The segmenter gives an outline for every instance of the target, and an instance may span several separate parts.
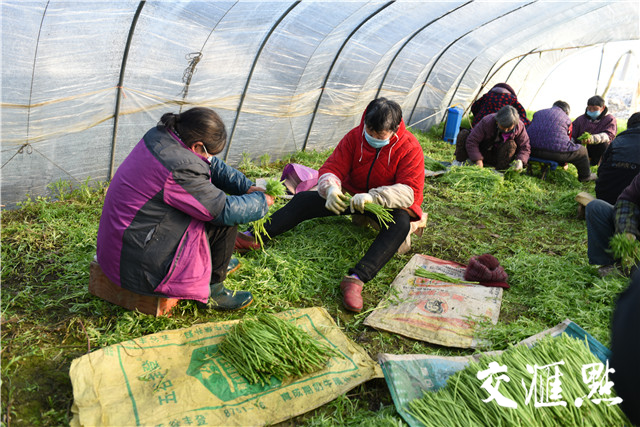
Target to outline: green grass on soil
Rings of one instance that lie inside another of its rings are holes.
[[[24,202],[18,210],[2,211],[2,424],[8,426],[68,425],[73,397],[68,371],[72,360],[98,348],[159,331],[301,307],[324,306],[348,336],[375,357],[379,352],[466,355],[473,351],[440,347],[363,326],[367,313],[355,315],[343,310],[338,284],[345,272],[364,254],[376,232],[355,226],[345,216],[311,220],[278,237],[262,250],[239,256],[242,267],[227,279],[227,288],[253,291],[255,302],[244,311],[223,314],[199,311],[192,302],[181,302],[171,317],[155,317],[128,311],[90,295],[87,289],[105,188],[86,185],[73,189],[61,182],[51,187],[51,198],[35,198]],[[466,264],[471,256],[490,252],[500,261],[509,275],[511,288],[504,293],[499,323],[483,327],[481,334],[492,342],[491,349],[501,349],[570,318],[608,346],[610,320],[615,299],[628,283],[624,277],[598,278],[596,267],[587,264],[585,222],[576,218],[575,195],[582,190],[594,193],[594,183],[578,183],[575,167],[567,169],[550,172],[545,182],[536,177],[510,172],[502,176],[488,169],[469,167],[454,168],[443,176],[426,179],[423,208],[429,214],[427,230],[421,238],[414,237],[411,252],[395,256],[364,289],[365,311],[374,307],[387,292],[393,279],[414,254],[420,253]],[[328,426],[405,425],[395,410],[384,380],[376,378],[316,410],[282,424],[289,425]],[[252,163],[246,156],[239,168],[253,179],[260,177],[279,178],[284,164],[295,161],[318,169],[330,152],[305,152],[271,163],[267,155]],[[427,156],[436,160],[452,161],[454,147],[440,140],[442,128],[426,133],[416,132]]]

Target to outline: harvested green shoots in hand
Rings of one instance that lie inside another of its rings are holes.
[[[610,251],[615,259],[619,260],[624,269],[628,270],[636,265],[640,260],[640,242],[636,239],[630,239],[625,233],[618,233],[611,238],[609,242]]]
[[[257,241],[262,248],[263,245],[263,236],[270,237],[266,231],[265,226],[266,222],[270,217],[270,212],[266,212],[268,213],[262,218],[253,222],[252,225],[253,230],[253,234]],[[275,179],[267,179],[265,193],[273,197],[282,196],[286,194],[286,188],[283,183]]]
[[[286,188],[282,182],[275,179],[266,179],[266,188],[265,193],[274,197],[280,196],[284,196],[286,193]]]
[[[300,376],[314,372],[325,367],[330,357],[341,356],[336,350],[316,341],[306,332],[292,322],[284,320],[272,314],[263,313],[254,318],[247,318],[242,320],[231,329],[218,347],[226,360],[251,384],[258,383],[265,385],[269,384],[272,375],[282,381],[289,377]]]
[[[591,138],[592,135],[588,132],[585,132],[577,138],[580,142],[584,143],[586,141]]]
[[[374,203],[366,203],[364,206],[364,210],[373,213],[376,217],[380,225],[388,229],[388,223],[395,223],[393,216],[391,212],[391,209],[383,207],[384,206]],[[352,197],[348,195],[346,201],[349,204]]]
[[[420,277],[429,279],[436,280],[448,283],[459,284],[478,284],[479,282],[470,281],[466,281],[458,278],[454,278],[447,275],[443,273],[433,272],[426,269],[422,267],[418,267],[414,272],[414,275]]]
[[[584,341],[562,334],[554,338],[547,334],[531,348],[524,345],[515,346],[497,356],[484,356],[449,377],[445,386],[434,392],[425,391],[422,397],[409,402],[407,411],[425,426],[459,425],[470,426],[615,426],[630,425],[619,406],[614,404],[615,395],[612,389],[600,388],[598,392],[591,396],[592,388],[606,377],[602,366],[602,375],[593,380],[583,381],[583,367],[593,364],[599,364],[600,360],[590,352]],[[505,398],[496,398],[489,393],[493,389]],[[560,404],[545,406],[536,404],[566,402],[566,407]],[[537,368],[533,374],[528,371],[528,366]],[[539,395],[544,387],[548,394]],[[557,393],[557,398],[553,399],[553,393]]]

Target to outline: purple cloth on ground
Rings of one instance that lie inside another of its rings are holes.
[[[317,184],[319,175],[317,170],[300,164],[290,163],[284,167],[280,181],[283,181],[289,193],[294,194],[304,191],[312,190]]]

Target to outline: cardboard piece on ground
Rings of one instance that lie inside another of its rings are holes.
[[[332,357],[324,369],[284,384],[273,377],[269,385],[249,384],[217,352],[217,347],[226,333],[237,321],[199,324],[185,329],[164,331],[106,347],[72,361],[70,372],[74,396],[72,426],[85,425],[97,426],[140,425],[254,425],[275,424],[319,407],[369,379],[383,376],[380,366],[368,356],[364,350],[345,337],[324,308],[307,308],[277,314],[283,318],[292,320],[318,340],[338,350],[344,357]]]
[[[378,306],[364,321],[366,325],[379,329],[400,334],[412,338],[445,346],[464,348],[475,348],[482,342],[474,336],[475,319],[487,318],[494,324],[498,322],[503,289],[498,287],[487,287],[479,285],[449,283],[415,276],[414,271],[420,267],[430,271],[446,274],[451,277],[462,279],[466,266],[461,264],[416,253],[394,279],[387,297],[380,302]]]
[[[397,411],[411,427],[421,426],[422,424],[409,414],[406,409],[410,401],[422,397],[424,391],[435,391],[445,386],[448,378],[455,373],[465,368],[470,361],[477,361],[482,355],[499,355],[503,351],[496,351],[466,356],[458,356],[450,357],[423,355],[425,354],[407,355],[379,354],[378,359]],[[563,333],[575,338],[587,339],[590,351],[604,363],[610,354],[609,350],[592,336],[570,320],[566,320],[552,328],[546,330],[521,341],[517,345],[531,346],[545,335],[557,336]]]

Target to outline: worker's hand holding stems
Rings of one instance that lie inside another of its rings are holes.
[[[337,215],[341,214],[345,210],[347,205],[348,196],[344,195],[340,188],[335,185],[333,185],[328,188],[327,193],[325,207],[329,210],[333,212]]]
[[[368,193],[358,193],[351,198],[350,204],[350,208],[352,214],[357,211],[364,214],[364,207],[366,203],[373,203],[374,201],[372,196]]]

